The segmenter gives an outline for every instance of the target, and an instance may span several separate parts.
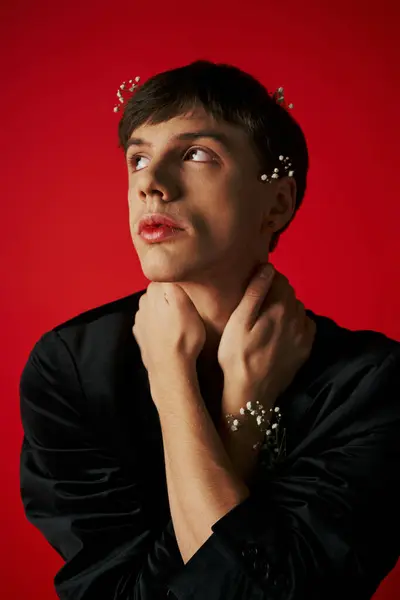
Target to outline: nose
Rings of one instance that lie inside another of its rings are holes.
[[[145,202],[149,199],[156,196],[166,202],[171,201],[177,198],[179,194],[179,185],[176,177],[173,173],[171,168],[166,165],[162,166],[161,165],[153,168],[149,167],[143,168],[143,173],[137,174],[138,178],[138,194],[140,199]]]

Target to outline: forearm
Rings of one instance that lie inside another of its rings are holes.
[[[237,431],[233,431],[229,428],[223,414],[218,430],[221,440],[233,466],[237,475],[247,486],[251,485],[257,465],[259,453],[259,449],[253,449],[253,445],[258,444],[264,437],[254,420],[242,421],[242,425]]]
[[[211,526],[249,496],[249,489],[238,477],[201,397],[195,371],[175,377],[172,389],[167,385],[153,385],[152,394],[159,412],[165,454],[168,458],[166,468],[168,492],[172,500],[171,513],[178,544],[185,564],[191,558],[212,534]]]
[[[190,555],[191,548],[195,547],[196,541],[191,530],[190,524],[181,508],[174,480],[171,474],[171,469],[169,456],[164,446],[165,464],[167,483],[167,487],[169,502],[171,517],[175,534],[182,559],[186,564],[187,560],[184,558]]]

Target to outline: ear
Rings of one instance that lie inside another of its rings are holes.
[[[286,176],[273,183],[274,189],[269,205],[269,214],[265,216],[271,230],[273,232],[281,230],[291,219],[295,211],[296,204],[297,186],[294,178]]]

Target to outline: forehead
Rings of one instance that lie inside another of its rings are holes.
[[[243,144],[249,143],[249,139],[245,131],[240,127],[222,120],[218,120],[210,114],[206,112],[204,108],[199,107],[194,109],[187,113],[177,116],[158,124],[152,124],[148,122],[143,124],[132,132],[130,138],[141,138],[147,142],[151,143],[165,140],[167,142],[180,135],[201,132],[205,132],[214,133],[227,141],[232,150],[242,147],[243,149]]]

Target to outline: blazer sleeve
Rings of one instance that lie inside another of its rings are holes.
[[[283,461],[279,469],[273,470],[259,487],[251,491],[250,495],[212,526],[213,533],[177,574],[171,577],[170,586],[179,600],[325,600],[370,599],[382,580],[395,565],[399,556],[400,538],[399,516],[400,498],[400,355],[396,350],[376,365],[361,366],[343,387],[332,381],[324,391],[324,400],[328,395],[333,405],[326,417],[315,423],[305,450],[292,460]]]
[[[85,400],[73,359],[65,343],[55,330],[43,335],[30,353],[20,379],[20,408],[24,435],[20,457],[20,491],[26,516],[66,562],[54,578],[56,592],[61,599],[88,600],[108,599],[129,600],[154,600],[166,598],[168,593],[166,582],[173,572],[184,564],[178,548],[171,520],[161,534],[156,537],[143,511],[142,488],[134,473],[124,472],[118,460],[93,437],[83,415],[82,404]]]

